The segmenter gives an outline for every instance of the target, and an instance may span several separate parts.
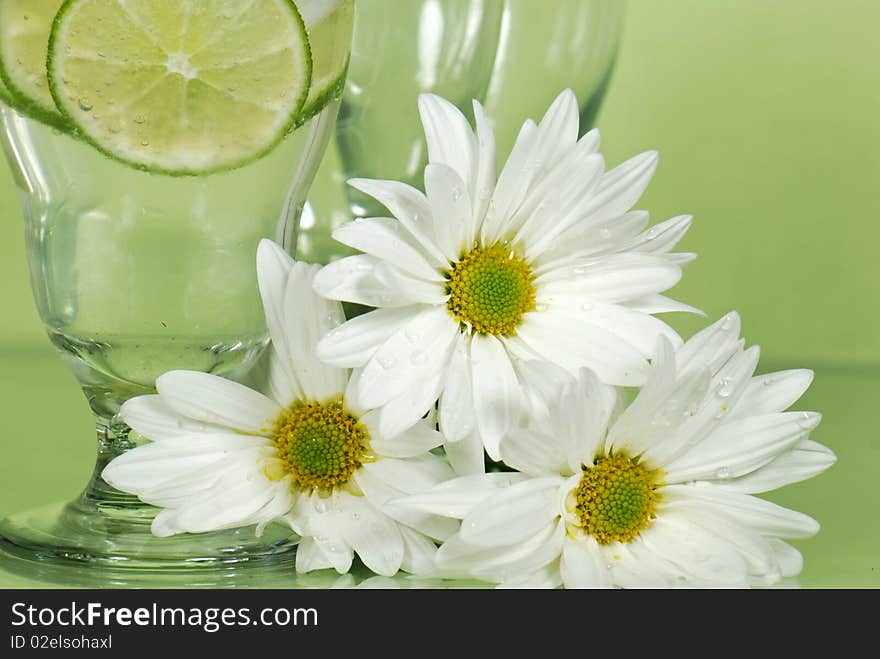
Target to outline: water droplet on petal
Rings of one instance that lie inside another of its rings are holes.
[[[451,195],[453,203],[454,202],[456,202],[460,200],[462,196],[462,190],[456,187],[452,191]]]
[[[808,412],[804,412],[798,422],[801,427],[805,429],[811,429],[815,424],[815,417]]]
[[[602,228],[599,233],[600,233],[601,238],[606,239],[610,238],[612,234],[610,229],[606,228]]]
[[[655,239],[658,234],[657,229],[652,227],[646,231],[644,235],[645,239],[649,241]]]
[[[391,369],[396,365],[397,361],[395,357],[390,356],[386,357],[379,358],[378,362],[383,368],[387,369]]]
[[[589,270],[589,268],[582,266],[578,266],[580,267],[575,267],[572,272],[576,275],[581,275],[586,274]]]
[[[593,310],[594,308],[594,304],[592,303],[586,303],[581,306],[581,310],[588,312]]]
[[[78,102],[79,107],[82,111],[87,112],[92,111],[93,107],[92,103],[86,98],[80,98]]]
[[[133,122],[136,124],[144,124],[146,121],[146,117],[142,114],[138,114],[133,118]]]
[[[716,477],[719,479],[726,479],[730,478],[730,471],[728,467],[720,467],[716,472]]]

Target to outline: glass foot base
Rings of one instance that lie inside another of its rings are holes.
[[[145,505],[116,507],[81,500],[69,503],[56,503],[12,515],[0,521],[0,552],[19,560],[60,565],[131,570],[189,571],[205,569],[228,569],[254,565],[261,566],[293,563],[295,554],[295,536],[290,529],[279,524],[268,526],[261,537],[255,537],[254,526],[201,534],[186,534],[165,538],[154,537],[150,532],[150,523],[157,509]]]

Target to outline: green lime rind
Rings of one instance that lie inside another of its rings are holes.
[[[13,100],[4,82],[2,82],[2,77],[0,77],[0,101],[6,105],[12,107]]]
[[[330,102],[336,100],[341,97],[344,91],[348,70],[348,62],[336,80],[332,83],[306,107],[302,111],[293,128],[297,129],[321,112]]]
[[[305,81],[294,104],[288,120],[272,141],[260,149],[239,160],[217,166],[194,169],[190,168],[169,168],[141,162],[122,156],[111,148],[103,144],[90,133],[87,128],[68,107],[63,94],[56,69],[59,59],[58,41],[63,24],[73,7],[83,0],[65,0],[54,19],[49,41],[47,64],[49,90],[66,123],[75,130],[78,137],[89,144],[108,158],[137,170],[174,177],[187,177],[214,174],[234,170],[260,159],[276,148],[296,126],[309,93],[313,66],[307,30],[301,15],[293,0],[282,0],[283,5],[290,11],[300,36],[303,49],[303,73]]]

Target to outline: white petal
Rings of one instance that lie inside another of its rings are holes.
[[[673,483],[716,478],[737,478],[765,465],[805,437],[821,421],[821,414],[792,412],[759,416],[724,424],[683,455],[662,467],[667,473],[667,482]]]
[[[382,344],[425,308],[420,306],[406,306],[408,307],[379,309],[357,316],[331,331],[318,342],[317,353],[318,357],[327,363],[339,367],[357,367],[365,365]]]
[[[559,394],[565,384],[572,381],[571,373],[551,362],[539,359],[530,354],[525,354],[522,343],[513,339],[505,341],[505,345],[514,361],[514,367],[522,387],[528,411],[528,425],[539,428],[547,428],[552,427],[559,401]]]
[[[772,582],[779,580],[779,571],[771,547],[765,538],[736,519],[718,506],[709,507],[685,498],[681,497],[669,502],[664,501],[664,510],[674,510],[683,514],[696,524],[724,540],[737,550],[746,562],[750,575],[762,577],[765,581]]]
[[[291,369],[291,361],[289,357],[283,358],[275,344],[269,344],[266,365],[266,379],[270,397],[281,404],[289,405],[290,401],[301,400],[305,397]]]
[[[514,230],[519,227],[510,226],[509,218],[516,210],[526,194],[535,172],[532,158],[537,136],[537,127],[532,120],[527,120],[521,129],[505,165],[499,177],[482,226],[480,237],[483,244],[492,244],[502,237],[504,233]]]
[[[470,555],[471,566],[470,573],[479,578],[509,585],[513,582],[526,581],[525,575],[533,574],[548,565],[557,563],[561,553],[565,535],[564,523],[560,520],[555,520],[524,541],[501,549],[494,548]]]
[[[784,541],[774,538],[769,538],[768,541],[774,552],[774,556],[780,568],[782,577],[793,577],[799,575],[803,567],[803,557],[799,551]]]
[[[757,497],[729,491],[707,484],[666,486],[663,490],[664,496],[677,497],[684,497],[704,503],[708,509],[720,509],[736,518],[739,522],[764,535],[786,538],[806,538],[815,535],[819,529],[818,523],[810,517],[802,513],[788,509]]]
[[[478,428],[487,452],[495,461],[499,458],[499,444],[502,438],[517,421],[522,411],[523,402],[519,384],[509,356],[501,342],[495,336],[478,334],[473,337],[471,344],[471,374],[473,390],[473,400]]]
[[[244,478],[232,482],[221,488],[213,488],[211,496],[193,498],[175,511],[174,525],[180,532],[197,533],[246,526],[260,521],[258,514],[263,507],[270,502],[275,492],[268,479],[262,478],[249,479]]]
[[[611,574],[606,566],[599,549],[598,543],[590,536],[576,540],[568,538],[564,541],[560,566],[562,578],[566,589],[582,589],[611,588],[613,584]]]
[[[685,516],[671,511],[667,514],[658,516],[648,528],[640,534],[641,539],[645,546],[661,558],[674,564],[688,575],[690,585],[699,586],[745,586],[747,582],[747,568],[745,562],[738,552],[727,543],[688,520]]]
[[[745,392],[732,412],[729,418],[739,418],[781,412],[785,410],[798,400],[809,387],[813,379],[813,372],[805,369],[799,369],[772,373],[755,377],[747,386]]]
[[[692,215],[681,215],[662,222],[650,228],[630,244],[627,249],[648,253],[663,254],[669,252],[681,240],[692,224]]]
[[[473,104],[478,144],[478,167],[470,195],[473,206],[473,222],[467,235],[468,243],[472,242],[476,239],[478,226],[485,215],[493,193],[496,182],[496,144],[494,134],[488,118],[483,108],[478,101],[474,100]]]
[[[192,371],[170,371],[160,376],[156,382],[157,389],[164,402],[177,413],[195,420],[221,425],[244,433],[268,433],[283,409],[273,400],[243,385],[211,374]]]
[[[616,335],[603,328],[585,322],[560,310],[551,310],[526,314],[524,321],[518,329],[518,338],[527,346],[543,358],[574,372],[580,367],[586,367],[596,372],[602,381],[608,384],[631,386],[643,382],[648,365],[645,355]]]
[[[405,297],[416,303],[439,305],[445,305],[450,298],[445,289],[445,283],[420,279],[406,272],[397,266],[387,262],[381,262],[376,265],[373,273],[376,280],[384,286],[395,297]]]
[[[434,571],[434,558],[437,548],[435,544],[425,536],[403,525],[398,527],[404,546],[404,553],[401,565],[401,569],[411,574],[420,575],[428,574]]]
[[[376,307],[401,307],[415,303],[409,297],[391,291],[375,277],[374,269],[380,261],[371,255],[363,254],[343,258],[326,265],[316,275],[313,283],[315,292],[328,299],[346,301]]]
[[[450,442],[457,442],[468,436],[474,429],[476,422],[474,409],[469,358],[470,335],[462,334],[457,338],[455,347],[450,360],[446,382],[440,399],[439,410],[439,422],[441,430]]]
[[[257,253],[257,273],[258,283],[269,332],[272,342],[286,367],[288,353],[286,339],[284,311],[284,299],[290,271],[295,261],[277,244],[267,239],[263,239],[259,243]]]
[[[478,546],[490,547],[520,542],[531,536],[559,515],[558,504],[558,489],[562,480],[558,476],[532,479],[505,489],[489,498],[475,508],[462,522],[461,537],[465,542]]]
[[[319,546],[312,538],[303,538],[297,546],[296,551],[296,571],[299,573],[306,573],[314,570],[327,569],[333,567],[332,563],[328,560]]]
[[[462,519],[472,512],[474,508],[502,490],[506,489],[517,483],[524,482],[527,478],[522,474],[511,472],[488,473],[459,477],[442,483],[427,491],[397,498],[387,504],[394,509],[410,509],[451,518]]]
[[[542,160],[552,162],[559,158],[577,143],[580,120],[579,108],[576,96],[571,89],[564,89],[553,101],[539,124],[540,146],[546,152]]]
[[[557,441],[564,449],[563,458],[569,467],[565,475],[578,473],[582,465],[590,463],[604,445],[608,428],[608,424],[617,402],[617,392],[600,381],[590,369],[579,369],[577,381],[567,384],[559,394],[559,410],[554,425],[558,435]]]
[[[447,441],[443,446],[450,465],[456,474],[460,476],[484,474],[485,470],[485,455],[482,442],[477,431],[473,430],[464,438],[454,442]]]
[[[470,180],[461,178],[455,170],[443,164],[429,164],[425,169],[424,177],[426,194],[431,207],[437,243],[449,261],[457,261],[468,247],[471,239],[472,213],[470,195],[465,182]]]
[[[338,501],[321,499],[319,495],[313,494],[309,496],[299,496],[296,502],[293,515],[297,522],[296,526],[303,526],[301,535],[305,537],[312,537],[325,557],[332,565],[335,570],[341,574],[347,573],[351,566],[353,558],[352,548],[343,537],[342,524],[344,515],[340,513],[341,507]],[[326,508],[326,512],[319,512],[317,507]]]
[[[657,167],[659,156],[656,151],[649,151],[633,157],[605,174],[588,207],[583,210],[583,216],[588,216],[594,221],[621,215],[631,208],[642,195],[650,181]]]
[[[417,315],[383,344],[366,365],[360,375],[358,382],[359,397],[362,405],[369,408],[378,407],[421,385],[421,381],[430,374],[434,374],[443,369],[449,352],[458,333],[458,327],[444,308],[429,308]],[[426,408],[412,411],[413,422],[426,413]]]
[[[500,442],[500,457],[505,464],[519,471],[534,476],[542,476],[568,474],[568,464],[559,437],[550,435],[535,429],[515,428]]]
[[[305,397],[311,400],[324,400],[328,398],[341,396],[345,390],[348,379],[348,371],[322,363],[316,355],[318,341],[330,331],[340,325],[345,320],[340,303],[319,298],[313,291],[312,283],[317,267],[297,262],[291,270],[285,296],[285,326],[291,369]]]
[[[179,489],[195,477],[204,485],[199,489],[205,489],[222,474],[239,453],[259,449],[267,441],[258,438],[230,435],[207,435],[186,437],[179,440],[148,443],[130,450],[114,458],[103,470],[102,477],[109,483],[118,489],[139,495],[149,495],[157,488],[167,485]]]
[[[333,238],[339,242],[371,255],[383,261],[390,262],[417,277],[431,281],[444,281],[443,275],[429,263],[421,247],[399,221],[389,218],[368,218],[357,220],[344,224],[333,231]]]
[[[347,497],[344,506],[346,517],[341,526],[344,537],[361,559],[366,567],[377,574],[385,576],[391,576],[397,573],[400,568],[404,554],[404,545],[397,523],[373,507],[370,502],[360,497]]]
[[[579,222],[583,224],[580,210],[593,194],[600,181],[604,165],[603,157],[589,150],[583,143],[572,149],[552,167],[548,173],[539,177],[520,208],[513,223],[520,226],[515,241],[525,245],[527,258],[540,259],[548,250],[554,253],[558,246],[557,242],[567,230],[571,229]]]
[[[228,428],[217,425],[203,423],[184,417],[177,413],[158,395],[144,395],[130,399],[123,404],[120,410],[120,414],[127,425],[143,436],[155,441],[159,441],[203,434],[222,434],[231,432]]]
[[[354,479],[365,495],[373,504],[382,507],[383,512],[399,522],[408,526],[431,538],[442,540],[450,536],[458,530],[458,522],[452,519],[448,519],[410,507],[394,505],[390,500],[396,500],[404,494],[401,490],[391,486],[379,476],[373,474],[367,469],[360,469],[354,474]],[[423,481],[419,486],[423,490],[428,490],[432,485],[425,485]]]
[[[397,458],[408,458],[423,454],[443,444],[446,438],[424,421],[419,421],[407,430],[391,438],[386,439],[377,433],[370,443],[371,449],[378,455]],[[379,423],[378,413],[372,412],[362,416],[361,421],[368,427],[372,438],[374,425]]]
[[[681,279],[681,268],[664,257],[649,254],[624,253],[596,257],[572,267],[562,268],[544,273],[535,280],[540,300],[551,305],[556,295],[568,300],[573,296],[581,296],[586,304],[593,301],[619,303],[664,291],[675,285]]]
[[[433,233],[432,219],[430,207],[424,194],[409,185],[400,182],[364,179],[351,179],[347,183],[354,188],[374,198],[381,203],[394,215],[421,246],[431,265],[438,268],[448,267],[448,263],[436,243]]]
[[[476,174],[478,150],[477,140],[466,118],[456,106],[442,98],[432,94],[420,94],[418,104],[428,149],[428,157],[431,164],[443,164],[454,170],[462,181],[472,182]]]
[[[801,440],[791,450],[784,453],[759,469],[739,478],[715,481],[719,487],[747,494],[756,494],[771,491],[792,483],[799,482],[813,477],[823,472],[836,462],[836,456],[832,451],[823,445],[810,440]]]
[[[413,424],[422,420],[427,412],[429,416],[441,392],[445,374],[439,366],[435,373],[427,375],[418,385],[411,388],[392,400],[384,404],[379,411],[378,437],[391,439],[410,428]]]
[[[508,580],[498,586],[499,589],[537,589],[542,590],[558,588],[562,583],[559,567],[559,560],[550,563],[538,570],[527,575],[523,575],[521,578]]]
[[[629,309],[622,305],[597,302],[586,302],[582,298],[574,304],[569,305],[567,300],[559,304],[567,309],[568,313],[581,317],[583,321],[603,328],[620,337],[645,355],[651,355],[656,345],[658,337],[662,336],[668,339],[674,347],[680,346],[682,341],[678,334],[662,321],[649,315]]]
[[[737,351],[741,349],[741,344],[739,340],[741,325],[740,316],[735,312],[731,312],[703,330],[694,335],[677,351],[676,358],[679,372],[683,372],[691,367],[700,368],[708,367],[714,373]]]
[[[527,258],[542,260],[555,254],[560,246],[559,240],[568,239],[567,231],[574,233],[576,228],[584,224],[581,209],[590,199],[599,184],[605,164],[603,157],[578,144],[546,174],[540,177],[519,210],[512,223],[520,228],[515,239],[525,245]],[[578,235],[582,239],[568,247],[585,247],[587,243]],[[601,234],[596,227],[592,235]]]
[[[550,520],[528,538],[520,542],[488,548],[469,543],[458,534],[447,540],[437,552],[436,561],[440,569],[467,574],[484,580],[496,582],[526,581],[531,573],[556,560],[560,556],[564,534],[564,526],[557,520]]]
[[[405,493],[417,493],[426,491],[439,483],[449,480],[454,476],[449,466],[442,459],[430,454],[415,458],[404,459],[390,458],[385,458],[363,464],[362,469],[394,488]]]
[[[680,312],[691,313],[705,317],[705,313],[695,307],[688,305],[658,294],[644,296],[644,297],[633,300],[629,300],[622,303],[623,306],[646,314],[653,314],[671,312]]]

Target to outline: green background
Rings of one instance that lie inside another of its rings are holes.
[[[616,72],[598,120],[607,161],[613,165],[644,149],[660,150],[660,168],[639,207],[650,210],[655,222],[680,213],[693,213],[696,222],[681,247],[699,254],[673,295],[708,312],[710,320],[733,308],[743,314],[745,337],[763,347],[762,371],[793,367],[814,368],[817,380],[798,407],[822,411],[824,420],[812,437],[835,449],[840,462],[812,482],[790,486],[770,498],[813,515],[824,525],[818,537],[798,544],[807,559],[800,583],[809,587],[880,587],[880,411],[875,401],[880,393],[880,264],[876,254],[880,231],[880,39],[880,4],[874,0],[849,0],[833,3],[816,0],[630,0]],[[74,495],[87,479],[92,465],[91,418],[77,387],[46,340],[29,292],[17,195],[9,172],[0,169],[0,290],[3,312],[0,324],[0,415],[4,448],[0,468],[0,515]],[[706,320],[688,317],[671,321],[686,335],[703,326]],[[0,573],[0,585],[32,585],[26,578]],[[511,105],[505,113],[522,113]]]

